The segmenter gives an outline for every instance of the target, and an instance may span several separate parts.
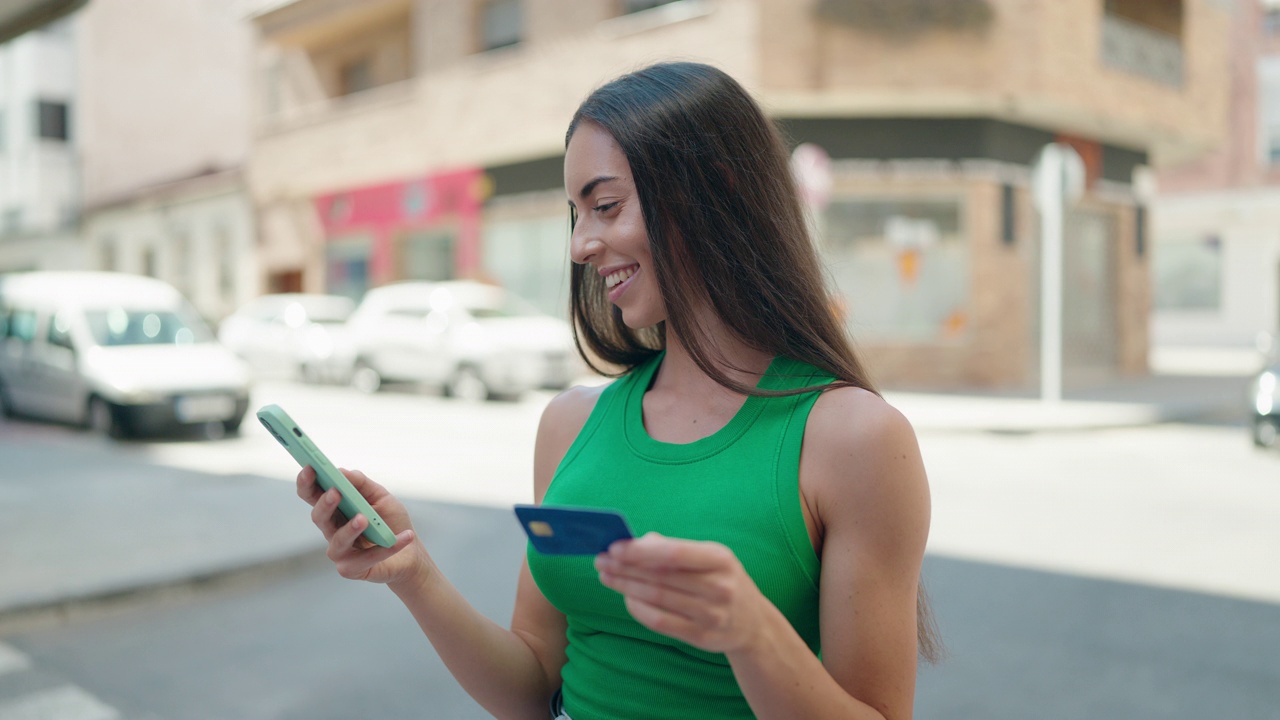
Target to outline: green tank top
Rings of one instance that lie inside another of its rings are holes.
[[[642,400],[662,359],[661,353],[603,390],[589,418],[558,467],[544,499],[545,504],[616,509],[624,514],[637,536],[652,531],[673,537],[720,542],[732,549],[765,596],[777,606],[816,655],[819,651],[819,562],[808,535],[802,513],[798,482],[800,450],[807,416],[819,393],[774,398],[750,396],[724,429],[690,444],[669,444],[651,439],[643,425]],[[600,583],[591,557],[544,556],[529,548],[527,556],[531,573],[545,597],[567,617],[567,662],[562,671],[565,711],[576,720],[614,718],[663,720],[754,717],[723,654],[709,653],[649,630],[630,618],[620,595]],[[764,389],[788,389],[829,383],[832,377],[806,364],[780,357],[774,359],[758,386]]]

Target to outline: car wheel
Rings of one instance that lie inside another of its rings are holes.
[[[238,435],[244,417],[242,414],[241,416],[226,420],[221,423],[223,429],[226,435],[231,436]]]
[[[101,397],[95,396],[88,401],[87,418],[89,428],[94,432],[114,438],[121,438],[126,435],[115,407]]]
[[[6,418],[12,418],[16,416],[16,412],[13,407],[6,388],[3,384],[0,384],[0,415]]]
[[[367,393],[375,393],[380,389],[383,383],[381,375],[373,368],[363,361],[357,361],[351,377],[351,383],[353,387],[362,392]]]
[[[1254,419],[1253,430],[1253,440],[1255,445],[1262,448],[1270,448],[1276,446],[1278,438],[1278,430],[1276,422],[1267,418],[1258,417]]]
[[[450,397],[469,402],[478,402],[486,400],[491,394],[487,386],[475,368],[470,366],[462,366],[457,369],[446,385],[446,392]]]

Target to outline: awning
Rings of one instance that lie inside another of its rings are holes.
[[[4,43],[25,33],[39,28],[65,16],[85,5],[88,0],[0,0],[0,43]]]

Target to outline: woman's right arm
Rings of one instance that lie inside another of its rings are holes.
[[[349,523],[336,513],[336,491],[322,494],[314,484],[314,474],[306,468],[298,477],[299,494],[314,506],[313,519],[329,540],[329,555],[343,577],[385,583],[402,600],[458,683],[483,707],[497,718],[546,718],[548,702],[560,683],[560,670],[565,661],[566,622],[562,614],[547,601],[534,582],[525,563],[520,573],[511,630],[502,627],[475,610],[443,575],[413,531],[403,505],[379,485],[357,471],[343,471],[397,535],[397,542],[391,549],[378,548],[359,536],[368,522],[361,516]],[[540,504],[557,466],[589,416],[601,388],[574,388],[554,398],[545,410],[539,423],[534,460],[535,500]]]

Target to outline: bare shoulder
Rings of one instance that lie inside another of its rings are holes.
[[[556,395],[543,411],[539,424],[539,435],[546,433],[558,436],[567,434],[571,443],[585,424],[607,384],[595,386],[574,386]]]
[[[875,515],[887,522],[904,519],[902,514],[928,516],[928,487],[921,455],[914,429],[904,415],[875,393],[858,388],[844,387],[824,392],[816,402],[806,425],[803,458],[808,469],[805,485],[811,490],[818,514],[826,524],[841,517]]]
[[[585,425],[607,384],[596,386],[574,386],[556,395],[548,404],[541,415],[536,436],[534,466],[535,499],[540,502],[559,464]]]

